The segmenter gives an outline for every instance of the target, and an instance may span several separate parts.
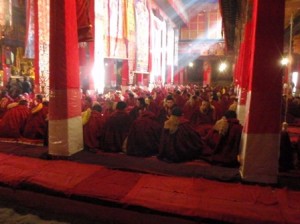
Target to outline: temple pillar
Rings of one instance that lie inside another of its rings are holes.
[[[251,52],[253,52],[250,62],[250,67],[249,88],[247,94],[247,101],[246,105],[247,111],[242,137],[240,160],[241,164],[240,171],[242,179],[248,182],[277,183],[279,150],[280,146],[280,134],[281,126],[280,121],[281,113],[282,73],[279,61],[280,61],[283,50],[283,41],[284,33],[283,33],[285,0],[274,1],[270,0],[253,0],[253,26]]]
[[[111,87],[116,87],[116,77],[115,66],[114,59],[107,59],[106,64],[106,81],[107,79],[106,85],[110,86]]]
[[[35,73],[34,82],[34,87],[33,91],[36,95],[37,94],[41,93],[40,84],[40,59],[39,54],[40,50],[39,43],[40,45],[39,34],[39,24],[38,9],[39,9],[38,5],[38,1],[33,1],[34,13],[34,69]],[[45,90],[41,91],[44,92],[44,91]]]
[[[238,95],[239,99],[237,110],[238,119],[239,119],[241,124],[245,126],[246,110],[246,105],[248,89],[250,73],[251,72],[250,67],[251,67],[250,62],[251,64],[252,51],[251,51],[253,44],[253,38],[254,38],[252,33],[253,27],[253,23],[250,19],[245,27],[244,41],[241,47],[241,57],[240,66],[239,73],[240,71],[239,78],[240,83],[239,96]]]
[[[79,72],[79,58],[76,13],[76,1],[70,0],[51,0],[50,3],[50,82],[49,119],[49,154],[56,156],[69,156],[83,149],[83,138],[81,112],[81,98]]]
[[[122,81],[121,85],[124,87],[128,86],[129,80],[129,67],[128,60],[123,60],[122,65],[121,73]]]
[[[143,86],[143,73],[138,73],[134,74],[136,75],[136,85],[141,86]]]
[[[173,84],[176,85],[182,84],[180,82],[180,76],[182,72],[182,69],[178,69],[177,66],[175,70],[176,72],[174,74],[173,80]]]
[[[172,80],[173,70],[173,66],[171,65],[167,65],[167,76],[166,83],[169,84],[173,83],[174,81],[174,77]]]
[[[206,86],[211,84],[211,65],[209,61],[204,61],[203,66],[203,86]]]

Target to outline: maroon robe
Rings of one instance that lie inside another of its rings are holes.
[[[215,120],[218,120],[222,118],[223,117],[226,110],[224,112],[224,109],[219,101],[216,101],[214,100],[210,103],[214,106],[215,110]]]
[[[131,119],[127,112],[119,110],[117,110],[111,114],[107,119],[104,124],[103,131],[103,139],[101,148],[105,151],[110,152],[121,152],[123,143],[126,138],[128,134],[131,123]]]
[[[293,159],[293,147],[290,138],[289,133],[286,131],[281,131],[280,148],[279,166],[279,170],[282,171],[286,171],[290,170],[294,168]]]
[[[95,110],[92,110],[91,113],[90,117],[88,121],[83,127],[83,136],[84,144],[86,149],[100,149],[101,138],[103,130],[104,120],[104,119],[103,115],[99,112]]]
[[[168,121],[168,119],[171,115],[173,108],[174,108],[178,105],[174,104],[171,108],[165,106],[160,109],[157,117],[158,122],[159,122],[162,126],[167,119]]]
[[[30,113],[29,108],[25,105],[18,105],[6,111],[3,117],[0,121],[0,137],[13,138],[17,138],[21,137],[21,135],[24,129],[26,121]]]
[[[226,166],[237,166],[238,164],[237,157],[239,153],[241,136],[242,132],[242,126],[239,122],[239,120],[234,118],[229,118],[231,119],[227,119],[229,125],[228,130],[226,134],[221,136],[213,150],[211,161],[218,164]]]
[[[210,129],[211,129],[215,122],[214,115],[214,111],[213,109],[209,109],[206,113],[201,113],[199,109],[193,113],[191,117],[191,123],[193,126],[201,136],[206,136],[206,135]]]
[[[147,110],[150,111],[156,115],[154,116],[158,116],[160,109],[158,105],[153,101],[151,101],[147,106]]]
[[[186,119],[191,120],[192,115],[199,109],[199,104],[195,102],[196,103],[192,104],[188,101],[187,101],[184,106],[183,111],[183,115]]]
[[[5,96],[1,98],[0,101],[0,119],[2,118],[7,110],[7,106],[14,101],[13,100],[13,99],[7,96]]]
[[[158,153],[158,149],[160,140],[161,130],[161,125],[155,120],[156,118],[153,113],[148,111],[144,111],[141,116],[136,119],[132,125],[129,132],[127,143],[127,149],[126,153],[129,155],[140,156],[150,156]]]
[[[43,108],[40,110],[34,113],[31,113],[28,118],[25,126],[23,135],[25,138],[36,139],[43,139],[47,138],[48,130],[48,122],[47,118],[48,112],[48,107],[43,105]]]
[[[201,138],[199,134],[193,129],[188,120],[181,118],[180,123],[175,133],[170,133],[170,130],[164,128],[162,132],[159,149],[159,153],[158,158],[169,162],[182,162],[197,159],[202,152],[203,147],[203,143]]]

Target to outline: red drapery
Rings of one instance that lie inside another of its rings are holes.
[[[93,41],[93,37],[92,24],[90,18],[89,12],[90,12],[89,0],[76,0],[77,21],[78,37],[79,42],[84,42]]]

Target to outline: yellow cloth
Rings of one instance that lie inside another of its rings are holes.
[[[7,105],[7,109],[10,109],[18,105],[18,102],[14,102],[12,103],[11,103]]]
[[[43,108],[43,104],[41,103],[40,103],[35,107],[31,110],[31,111],[32,114],[36,113],[42,109]]]
[[[221,118],[221,119],[216,122],[213,128],[219,132],[219,134],[224,135],[227,133],[229,125],[227,119],[224,117]]]
[[[89,121],[91,114],[91,110],[89,107],[86,111],[82,112],[81,116],[82,114],[82,122],[83,126]]]
[[[177,131],[179,123],[180,123],[179,121],[179,117],[172,115],[171,115],[169,119],[166,122],[165,120],[164,127],[165,129],[169,129],[171,134],[175,133]]]

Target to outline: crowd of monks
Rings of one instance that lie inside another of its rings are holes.
[[[30,94],[26,93],[20,94],[17,97],[13,98],[8,94],[8,91],[2,90],[0,98],[0,138],[18,138],[23,137],[31,139],[46,139],[48,134],[48,102],[43,100],[43,96],[39,94],[34,97]]]
[[[150,91],[138,87],[122,92],[113,90],[99,95],[82,95],[82,117],[84,148],[92,152],[100,150],[105,152],[126,153],[127,155],[144,157],[156,155],[158,159],[168,162],[180,162],[198,159],[204,159],[212,163],[227,166],[234,167],[239,165],[238,157],[242,132],[242,126],[237,118],[237,98],[233,87],[201,87],[196,85],[178,86],[155,87]],[[38,94],[33,97],[29,94],[24,93],[13,99],[9,95],[7,91],[3,89],[0,99],[0,138],[18,138],[23,137],[31,139],[42,139],[47,145],[48,133],[48,102],[44,100],[42,95]],[[281,154],[286,155],[286,144],[290,143],[287,131],[283,128]],[[290,165],[290,157],[286,158],[281,156],[282,164]],[[288,116],[294,116],[290,112]]]

